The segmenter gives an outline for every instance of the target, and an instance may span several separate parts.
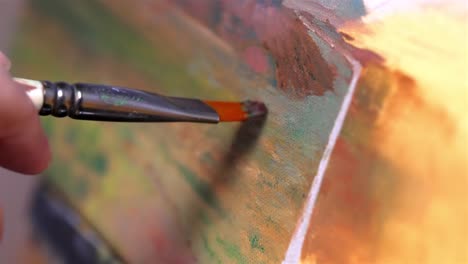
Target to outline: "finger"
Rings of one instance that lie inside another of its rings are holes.
[[[0,67],[4,68],[2,69],[10,70],[11,66],[11,62],[10,61],[1,51],[0,54]]]
[[[20,131],[11,136],[2,138],[0,141],[0,165],[7,169],[26,174],[36,174],[40,173],[46,169],[51,159],[51,155],[47,139],[43,132],[37,119],[32,119],[25,125],[21,125]]]
[[[42,172],[47,166],[51,157],[47,139],[41,127],[37,112],[32,103],[24,91],[20,89],[5,70],[0,69],[0,166],[25,174],[36,174]]]

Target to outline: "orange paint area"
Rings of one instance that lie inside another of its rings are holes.
[[[468,241],[468,133],[466,65],[467,53],[464,29],[460,17],[449,16],[433,9],[409,15],[393,16],[367,26],[349,25],[343,30],[352,37],[351,44],[376,52],[386,60],[382,64],[374,62],[365,65],[354,100],[342,133],[332,156],[302,253],[302,263],[466,263],[468,259],[467,249]]]
[[[242,121],[246,120],[248,116],[243,107],[242,103],[236,102],[228,102],[208,101],[204,101],[204,104],[205,103],[214,109],[218,114],[221,122],[229,122]]]

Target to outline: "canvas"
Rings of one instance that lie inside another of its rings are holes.
[[[466,9],[461,1],[418,1],[411,3],[397,1],[245,0],[238,1],[216,0],[141,1],[105,0],[31,0],[14,47],[14,73],[26,78],[104,83],[137,88],[170,95],[219,100],[254,99],[264,101],[269,110],[268,118],[239,124],[202,125],[198,124],[140,124],[81,122],[65,119],[44,118],[43,123],[50,137],[55,159],[44,180],[64,197],[102,236],[126,263],[462,263],[467,260],[466,155],[466,57]]]

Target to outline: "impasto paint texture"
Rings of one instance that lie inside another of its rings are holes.
[[[88,0],[32,0],[14,46],[14,73],[27,78],[106,83],[134,87],[176,96],[192,96],[208,100],[239,101],[247,98],[264,101],[269,109],[269,118],[240,124],[205,125],[195,124],[117,124],[44,119],[44,126],[53,140],[54,161],[47,174],[47,181],[60,189],[126,260],[134,263],[465,263],[468,232],[466,148],[468,123],[465,113],[467,100],[466,63],[466,13],[452,5],[462,5],[456,1],[423,5],[390,4],[384,1],[258,0],[196,0],[160,1]]]

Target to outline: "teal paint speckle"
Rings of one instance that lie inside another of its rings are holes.
[[[260,244],[260,239],[259,235],[255,234],[251,234],[249,237],[250,245],[252,249],[256,249],[262,252],[263,254],[265,251],[264,246]]]
[[[108,161],[105,155],[101,153],[97,153],[92,161],[92,166],[95,171],[101,174],[103,174],[107,171],[108,165]]]
[[[243,255],[242,254],[240,249],[239,246],[230,243],[218,237],[217,236],[216,240],[218,244],[222,247],[228,257],[236,261],[236,263],[248,263],[246,257]]]
[[[87,167],[88,168],[93,170],[99,175],[104,175],[108,168],[108,160],[105,154],[97,152],[90,152],[86,154],[85,154],[80,157],[81,161],[83,161]]]

